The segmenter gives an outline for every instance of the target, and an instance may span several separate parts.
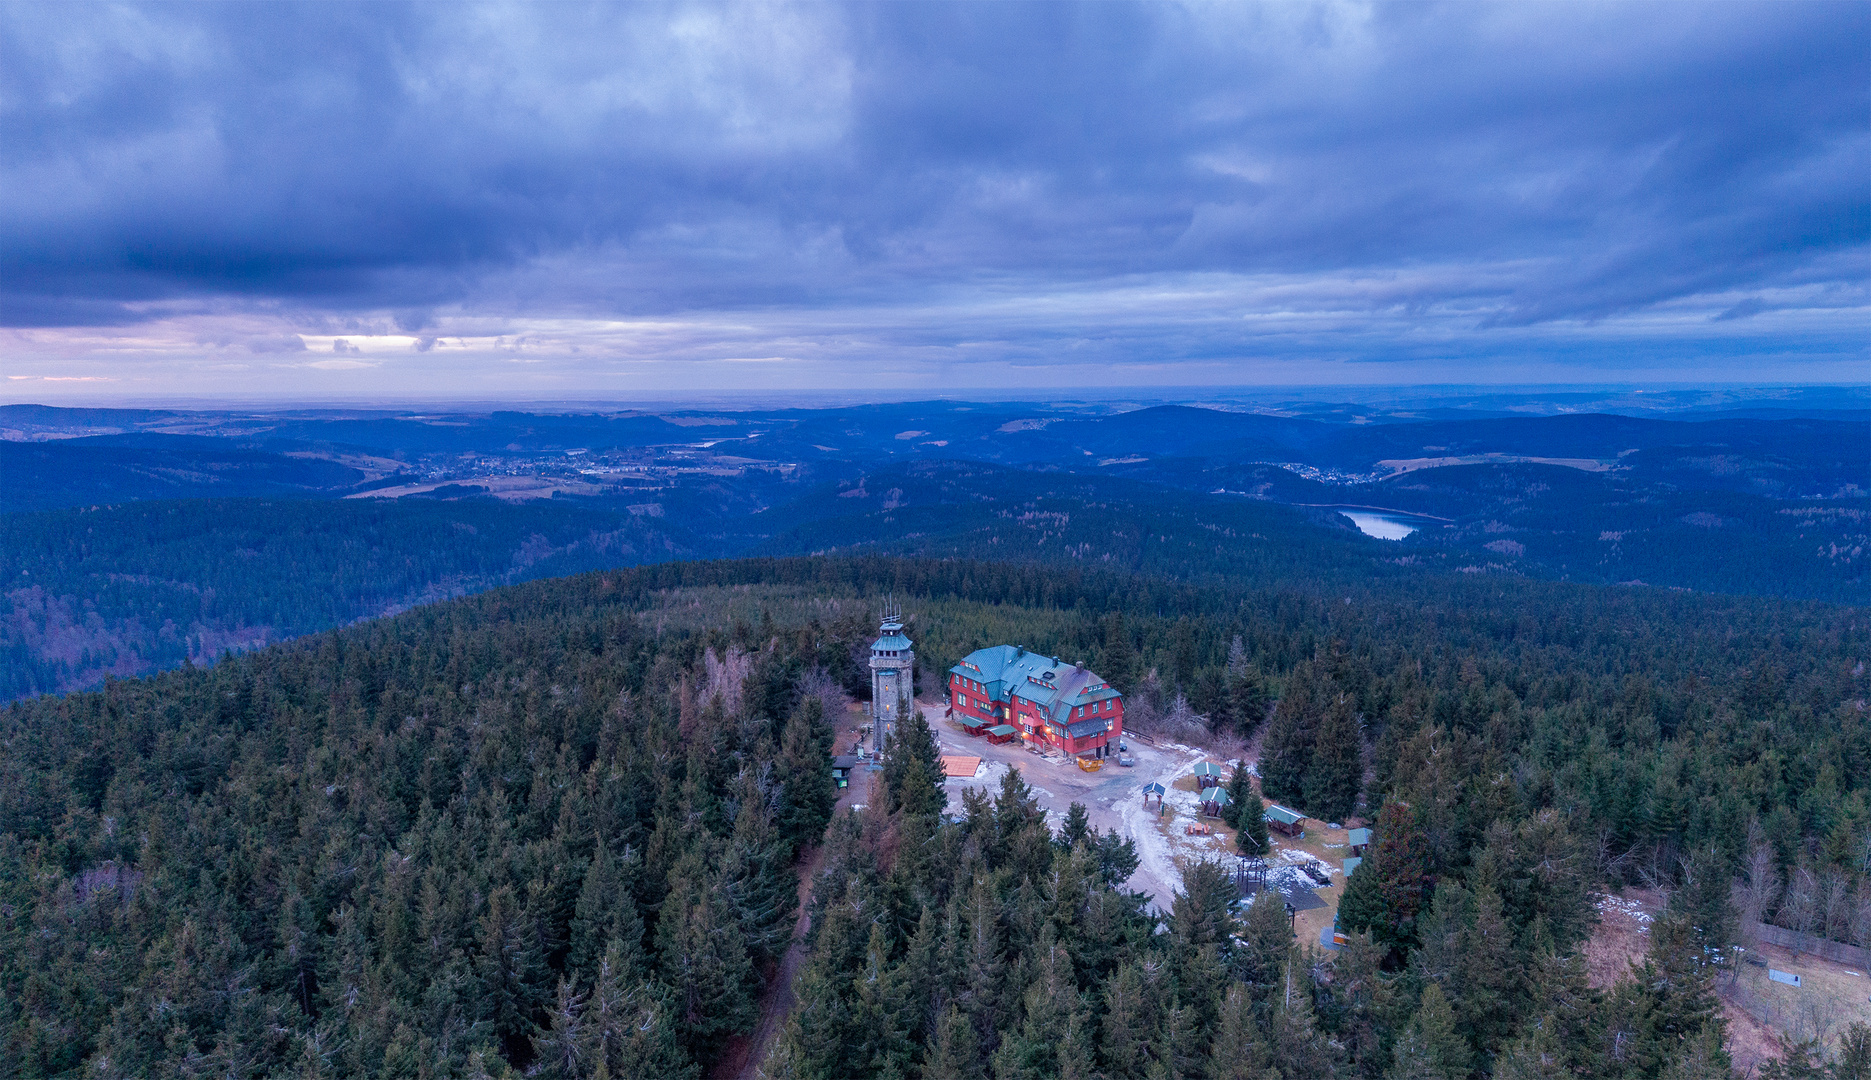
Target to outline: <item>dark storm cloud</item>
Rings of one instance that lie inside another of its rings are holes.
[[[12,6],[0,11],[0,322],[15,326],[109,326],[243,305],[318,320],[375,312],[431,344],[441,311],[500,317],[610,318],[677,312],[784,310],[842,325],[911,305],[971,315],[939,330],[887,313],[862,328],[881,342],[993,337],[1014,355],[1044,356],[1062,340],[1185,356],[1234,355],[1271,339],[1233,320],[1263,312],[1329,311],[1330,325],[1276,335],[1279,349],[1334,347],[1367,360],[1437,350],[1435,343],[1370,340],[1371,328],[1428,322],[1500,330],[1617,316],[1708,297],[1699,325],[1743,326],[1755,312],[1800,305],[1733,295],[1779,289],[1862,298],[1862,258],[1871,226],[1867,116],[1871,6],[1851,4],[1734,5],[861,5],[852,7]],[[1070,300],[1077,291],[1195,282],[1213,294],[1186,312],[1175,301],[1117,323]]]

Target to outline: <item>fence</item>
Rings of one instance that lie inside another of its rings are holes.
[[[1768,924],[1756,922],[1744,927],[1744,934],[1757,940],[1802,953],[1814,955],[1826,960],[1858,968],[1871,967],[1871,950]]]

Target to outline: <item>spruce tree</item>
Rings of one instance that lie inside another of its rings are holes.
[[[1263,790],[1268,797],[1277,801],[1301,803],[1305,795],[1305,782],[1311,768],[1318,719],[1313,669],[1310,663],[1301,663],[1292,671],[1285,693],[1275,707],[1262,748],[1259,764]]]
[[[1114,888],[1122,887],[1135,872],[1140,861],[1133,838],[1120,836],[1114,827],[1106,833],[1096,834],[1095,849],[1101,875],[1106,883]]]
[[[1140,964],[1134,960],[1121,965],[1104,986],[1100,1058],[1107,1080],[1143,1080],[1149,1059],[1148,1046],[1154,1023],[1154,990],[1146,981]]]
[[[849,1028],[851,1038],[846,1050],[850,1061],[861,1065],[873,1075],[900,1075],[909,1063],[911,1031],[919,1026],[911,1000],[912,988],[907,982],[905,969],[891,963],[891,950],[882,926],[872,923],[863,968],[855,977]]]
[[[1426,907],[1436,881],[1431,872],[1428,842],[1411,807],[1391,801],[1378,813],[1373,851],[1355,871],[1340,907],[1340,927],[1349,930],[1369,930],[1375,940],[1398,955],[1418,942],[1417,920]]]
[[[1432,981],[1425,987],[1417,1009],[1397,1043],[1394,1063],[1387,1080],[1464,1080],[1470,1073],[1471,1051],[1467,1040],[1458,1029],[1456,1018],[1440,985]]]
[[[939,813],[941,808],[940,787],[943,781],[939,747],[920,708],[910,708],[886,741],[882,773],[886,810],[893,813],[905,808],[904,798],[907,790],[913,796],[916,804],[907,808],[910,813]],[[911,791],[911,777],[917,778]]]
[[[922,1071],[923,1080],[976,1080],[981,1074],[974,1026],[957,1006],[951,1005],[944,1012],[937,1025],[934,1041],[925,1058]]]
[[[779,816],[781,830],[795,850],[819,843],[837,797],[831,770],[832,729],[823,716],[821,701],[815,697],[805,697],[794,709],[782,731],[780,754],[775,770],[775,779],[781,784],[782,806]]]
[[[1363,779],[1362,731],[1350,695],[1340,691],[1327,707],[1317,729],[1314,748],[1304,781],[1304,806],[1311,815],[1327,821],[1341,822],[1352,815]]]
[[[1491,1056],[1514,1034],[1531,1002],[1527,984],[1525,957],[1515,949],[1512,933],[1504,917],[1499,896],[1493,888],[1484,884],[1477,887],[1473,895],[1472,914],[1463,931],[1461,952],[1456,962],[1456,1010],[1461,1027],[1482,1055]]]
[[[1272,1065],[1270,1052],[1256,1017],[1254,999],[1240,983],[1229,985],[1220,1005],[1216,1034],[1211,1047],[1207,1073],[1210,1080],[1266,1080]]]
[[[1098,671],[1108,684],[1124,694],[1129,694],[1135,686],[1137,676],[1135,652],[1121,612],[1113,612],[1105,617],[1103,624],[1103,647],[1098,663]]]
[[[1315,991],[1303,953],[1297,945],[1289,943],[1282,985],[1274,997],[1269,1040],[1272,1056],[1280,1065],[1284,1075],[1294,1077],[1315,1077],[1321,1080],[1331,1080],[1337,1073],[1338,1051],[1317,1027],[1311,1000]]]
[[[1251,786],[1246,796],[1238,801],[1236,820],[1237,828],[1236,843],[1239,851],[1249,856],[1264,856],[1270,853],[1271,847],[1263,800],[1258,792],[1252,791]]]
[[[1258,1003],[1265,1005],[1271,1001],[1284,975],[1288,949],[1292,944],[1293,932],[1283,896],[1270,888],[1259,893],[1247,910],[1242,933],[1242,944],[1235,950],[1233,964],[1234,976],[1245,985]]]
[[[1093,842],[1095,838],[1089,824],[1089,814],[1084,804],[1073,801],[1070,805],[1056,842],[1061,850],[1068,851],[1081,843]]]
[[[1202,1074],[1205,1040],[1194,1008],[1184,1004],[1180,991],[1161,1012],[1158,1028],[1152,1043],[1153,1059],[1146,1073],[1149,1080],[1199,1080]],[[1204,988],[1201,992],[1208,993],[1210,989]]]
[[[1221,820],[1230,827],[1238,828],[1238,815],[1243,802],[1243,794],[1251,789],[1251,780],[1244,764],[1237,762],[1233,768],[1225,787],[1230,799],[1229,805],[1222,810]]]

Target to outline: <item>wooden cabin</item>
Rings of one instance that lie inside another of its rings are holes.
[[[1303,823],[1305,819],[1304,815],[1274,803],[1265,809],[1265,819],[1269,828],[1289,837],[1300,837],[1304,835]]]

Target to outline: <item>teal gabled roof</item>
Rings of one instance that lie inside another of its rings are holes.
[[[1017,697],[1037,705],[1048,720],[1065,723],[1072,708],[1123,696],[1092,671],[1009,644],[976,650],[950,669],[951,673],[981,684],[990,698],[1003,704]]]

